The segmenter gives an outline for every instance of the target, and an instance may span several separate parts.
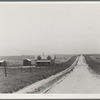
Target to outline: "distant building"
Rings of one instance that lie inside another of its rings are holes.
[[[36,60],[35,59],[36,66],[51,66],[55,64],[55,60],[50,56],[44,57],[45,56],[40,57],[42,56],[38,56]],[[42,59],[37,59],[40,58]]]
[[[4,60],[0,61],[0,66],[6,66],[6,62],[7,61]]]
[[[23,62],[23,66],[31,66],[31,60],[29,59],[24,59]]]

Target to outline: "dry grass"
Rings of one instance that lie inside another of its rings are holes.
[[[94,59],[87,55],[85,55],[85,58],[88,65],[96,74],[100,74],[100,62],[96,60],[94,60]]]

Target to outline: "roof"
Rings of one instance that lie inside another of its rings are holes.
[[[29,59],[23,59],[25,60],[32,61]]]
[[[6,60],[1,60],[0,63],[4,62]]]
[[[43,59],[41,60],[36,60],[36,62],[51,62],[51,60]]]

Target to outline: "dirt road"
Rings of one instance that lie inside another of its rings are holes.
[[[46,92],[48,93],[100,93],[100,79],[96,78],[94,75],[89,72],[88,68],[89,68],[85,61],[85,59],[83,55],[82,54],[79,58],[79,60],[77,64],[72,73],[67,76],[66,77],[63,81],[55,85],[50,89]]]

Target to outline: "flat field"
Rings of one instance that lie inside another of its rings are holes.
[[[71,57],[68,61],[61,63],[58,64],[54,66],[50,66],[36,67],[32,67],[31,70],[29,66],[29,68],[7,68],[7,77],[5,77],[4,72],[4,68],[0,68],[0,93],[11,93],[19,90],[24,87],[29,85],[38,81],[46,78],[59,72],[71,66],[72,64],[75,60],[77,56],[70,56]],[[13,64],[10,62],[10,64],[15,65],[14,64],[15,64],[16,65],[12,67],[18,66],[19,64],[17,65],[17,62],[16,64],[14,63],[15,61],[13,60]],[[67,57],[68,59],[69,57],[69,56]],[[18,61],[20,61],[19,58]]]

